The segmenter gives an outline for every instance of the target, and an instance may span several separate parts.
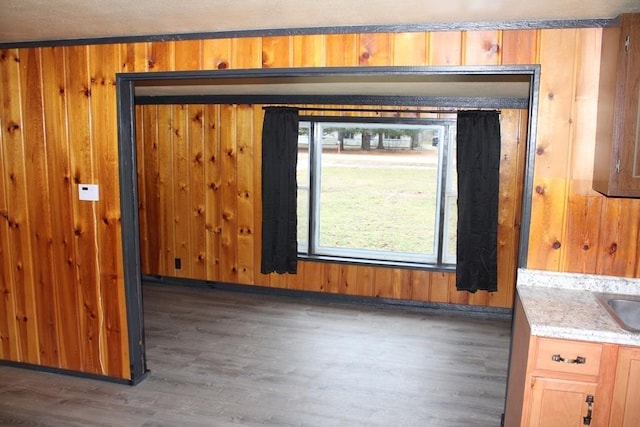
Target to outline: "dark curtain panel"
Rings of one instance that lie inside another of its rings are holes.
[[[297,267],[297,186],[296,171],[297,163],[298,117],[298,110],[294,108],[280,107],[267,107],[265,111],[262,139],[262,239],[261,272],[267,274],[272,272],[283,273],[296,273]]]
[[[457,289],[472,292],[479,290],[497,291],[497,236],[500,148],[501,143],[500,132],[499,111],[462,111],[457,114],[457,152],[458,198],[457,251],[456,283]]]

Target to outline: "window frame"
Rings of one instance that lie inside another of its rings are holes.
[[[307,233],[305,245],[301,247],[300,240],[298,246],[298,255],[299,259],[325,261],[344,262],[357,264],[425,268],[435,270],[455,270],[455,258],[452,263],[450,258],[445,259],[444,246],[446,209],[446,189],[448,184],[447,175],[450,171],[451,160],[447,158],[456,153],[450,148],[454,143],[456,118],[420,118],[347,116],[299,115],[300,126],[308,124],[309,129],[308,140],[309,172],[308,176],[309,182],[307,212]],[[443,135],[438,152],[437,195],[437,211],[434,219],[436,228],[434,256],[421,259],[416,254],[368,249],[354,249],[323,246],[319,244],[319,233],[320,211],[319,202],[321,190],[320,186],[322,169],[321,158],[316,142],[316,127],[322,123],[397,125],[443,126]]]

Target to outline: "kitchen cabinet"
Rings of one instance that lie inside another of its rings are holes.
[[[635,427],[640,425],[640,348],[634,347],[620,347],[618,357],[613,395],[613,400],[611,408],[611,417],[609,425],[613,426],[628,427]]]
[[[593,189],[605,195],[620,197],[640,197],[640,121],[639,117],[640,89],[640,14],[622,14],[613,25],[603,29],[602,40],[595,151],[593,177]]]
[[[611,388],[613,383],[615,360],[618,345],[534,336],[531,331],[521,304],[517,298],[514,315],[514,340],[512,345],[504,425],[508,427],[526,426],[567,427],[590,425],[595,426],[606,426],[610,411]]]
[[[532,392],[530,406],[529,426],[561,427],[577,427],[591,424],[595,402],[601,398],[596,396],[597,383],[572,381],[541,377],[533,377]]]

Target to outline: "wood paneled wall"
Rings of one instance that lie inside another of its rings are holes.
[[[0,359],[57,367],[129,379],[122,259],[116,141],[117,131],[114,81],[116,72],[311,66],[542,64],[542,79],[533,190],[532,209],[528,267],[546,270],[639,276],[638,248],[640,201],[631,199],[608,199],[591,190],[601,29],[564,29],[280,36],[0,50]],[[260,277],[254,268],[257,244],[248,227],[258,214],[253,193],[244,198],[234,191],[254,189],[258,179],[255,166],[259,164],[256,147],[245,145],[243,132],[255,135],[260,126],[259,116],[244,105],[203,112],[201,125],[188,107],[181,126],[207,141],[209,114],[220,114],[220,121],[231,119],[244,125],[220,129],[219,153],[203,152],[200,162],[192,159],[198,148],[166,172],[179,179],[187,168],[191,187],[200,181],[220,183],[216,202],[205,188],[205,212],[188,212],[211,229],[202,234],[190,229],[175,250],[194,258],[190,251],[205,244],[205,262],[189,267],[194,274],[217,274],[220,280],[289,286],[311,283],[318,289],[427,300],[510,307],[512,288],[496,293],[460,294],[454,291],[452,276],[417,271],[305,263],[299,277]],[[78,201],[77,183],[100,183],[100,201],[94,203]],[[505,199],[501,219],[517,228],[517,202]],[[215,203],[237,208],[213,219],[209,216]],[[237,268],[233,271],[206,260],[207,253]],[[221,167],[214,172],[205,167],[215,153]],[[511,158],[502,173],[518,168],[518,160]],[[176,206],[195,195],[191,192],[175,199]],[[232,169],[235,162],[250,165],[248,169]],[[513,129],[521,129],[520,118],[513,118]],[[180,145],[191,141],[178,138]]]
[[[503,140],[500,196],[499,253],[499,292],[471,294],[455,291],[455,275],[451,273],[301,261],[297,275],[260,275],[261,197],[260,157],[263,105],[152,105],[137,107],[137,121],[142,271],[146,274],[334,293],[424,301],[509,307],[512,302],[518,250],[520,213],[525,151],[526,129],[527,112],[523,110],[504,110],[501,117]],[[181,258],[181,268],[175,269],[174,258]],[[394,113],[381,113],[390,117]],[[405,113],[409,118],[417,115]]]

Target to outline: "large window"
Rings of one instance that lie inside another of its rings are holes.
[[[401,263],[438,266],[455,265],[456,219],[455,121],[440,119],[386,119],[319,117],[300,117],[298,149],[298,243],[300,255],[312,258],[332,258],[375,263]]]

